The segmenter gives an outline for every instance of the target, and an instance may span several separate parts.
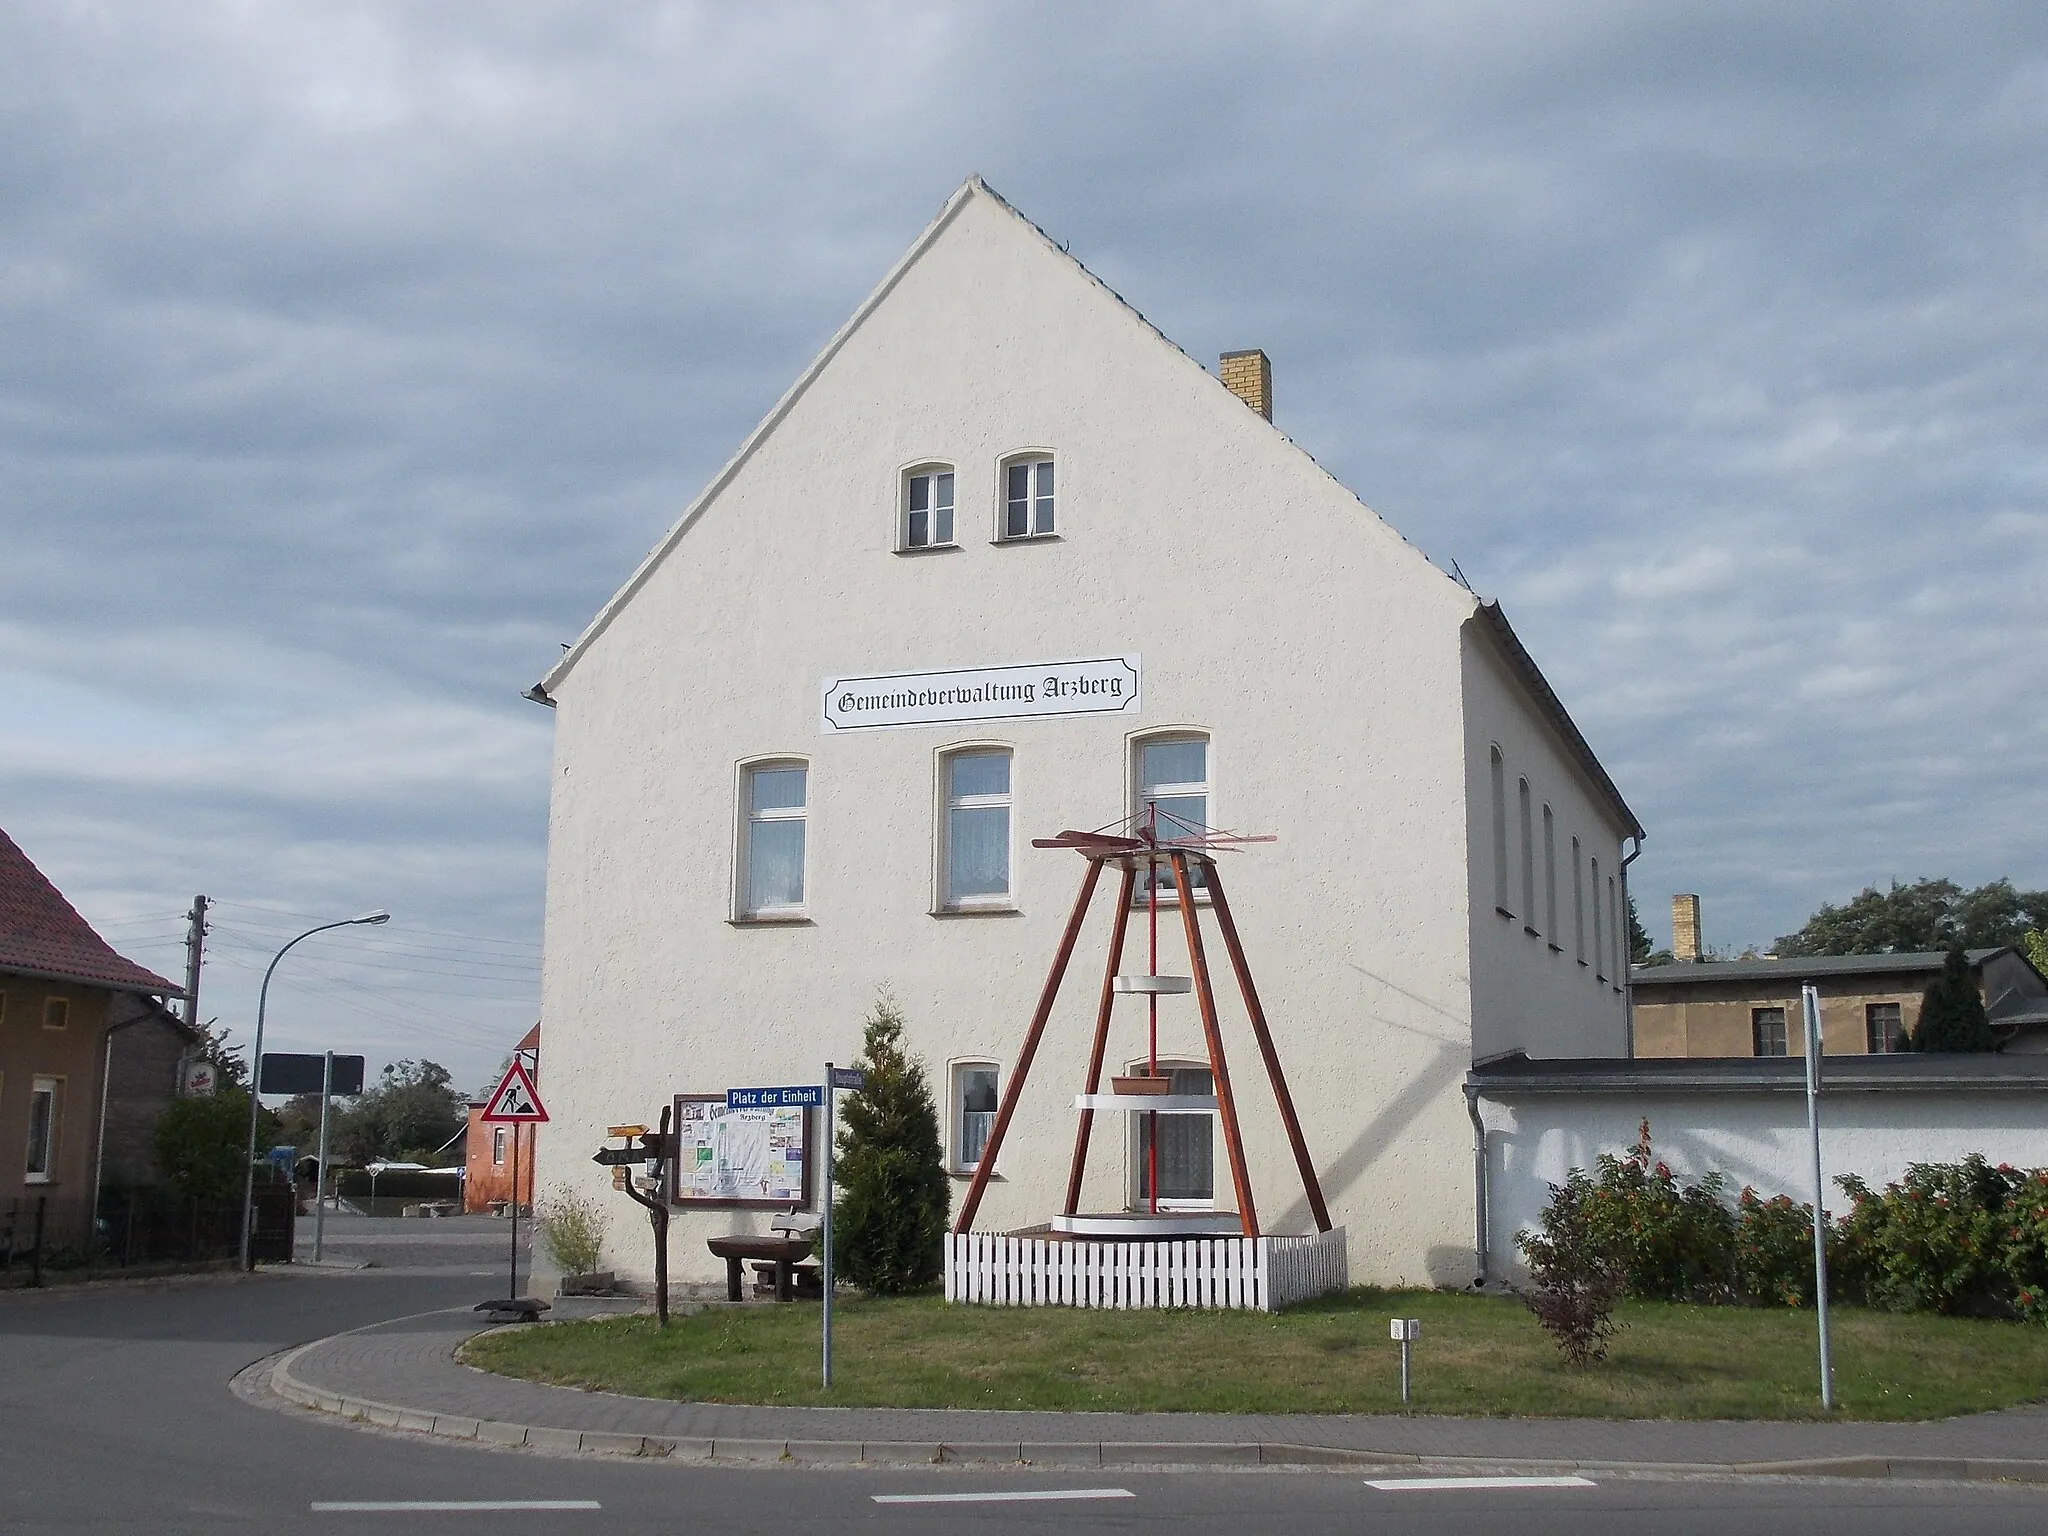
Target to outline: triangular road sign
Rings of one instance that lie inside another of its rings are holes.
[[[481,1121],[489,1123],[536,1123],[549,1121],[549,1117],[539,1097],[532,1079],[523,1063],[515,1058],[500,1083],[491,1095],[480,1117]]]

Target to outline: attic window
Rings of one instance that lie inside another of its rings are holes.
[[[1049,536],[1055,533],[1055,465],[1051,457],[1028,457],[1009,461],[1004,468],[1004,501],[1002,535],[1004,541]]]
[[[914,470],[906,476],[900,540],[900,549],[909,550],[947,547],[954,544],[955,474],[949,466],[933,465]]]

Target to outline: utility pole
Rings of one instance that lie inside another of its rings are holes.
[[[186,991],[184,1022],[189,1028],[197,1030],[201,971],[208,899],[204,894],[197,894],[188,916]]]

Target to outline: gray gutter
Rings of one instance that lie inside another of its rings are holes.
[[[1467,1095],[1499,1100],[1535,1096],[1677,1092],[1711,1094],[1804,1094],[1803,1061],[1789,1057],[1760,1060],[1668,1058],[1554,1060],[1539,1063],[1516,1057],[1467,1073]],[[1827,1058],[1828,1093],[1996,1092],[2048,1093],[2048,1056],[2007,1056],[1989,1053],[1946,1056],[1848,1056]]]

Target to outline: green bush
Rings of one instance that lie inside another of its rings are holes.
[[[950,1192],[939,1139],[937,1108],[922,1064],[903,1049],[904,1020],[892,999],[880,997],[865,1024],[864,1088],[847,1096],[834,1173],[839,1192],[834,1208],[835,1258],[846,1279],[874,1295],[900,1294],[931,1286],[942,1276]]]
[[[1853,1210],[1837,1225],[1857,1290],[1868,1304],[1888,1310],[1986,1316],[2033,1315],[2039,1304],[2038,1279],[2048,1278],[2042,1243],[2048,1231],[2048,1169],[2027,1173],[1972,1154],[1958,1164],[1909,1164],[1904,1180],[1876,1193],[1853,1175],[1836,1180],[1853,1201]],[[2017,1293],[2025,1289],[2032,1300],[2022,1304]]]
[[[1813,1207],[1782,1195],[1765,1199],[1746,1186],[1739,1195],[1734,1237],[1735,1284],[1741,1299],[1752,1305],[1800,1307],[1812,1305],[1814,1293]],[[1830,1293],[1839,1292],[1841,1276],[1836,1275],[1830,1254]]]
[[[1573,1367],[1582,1368],[1605,1359],[1608,1341],[1619,1330],[1611,1316],[1627,1285],[1609,1249],[1594,1236],[1589,1206],[1595,1185],[1582,1170],[1573,1169],[1562,1186],[1552,1186],[1552,1197],[1542,1217],[1539,1231],[1518,1233],[1517,1242],[1528,1263],[1535,1287],[1516,1292]]]
[[[535,1231],[548,1255],[565,1275],[582,1275],[597,1272],[609,1224],[609,1211],[587,1196],[564,1192],[545,1197],[534,1208]]]
[[[1585,1182],[1582,1195],[1590,1243],[1607,1255],[1623,1279],[1629,1296],[1641,1299],[1718,1303],[1733,1299],[1735,1219],[1722,1201],[1723,1176],[1714,1172],[1690,1187],[1678,1180],[1667,1164],[1654,1158],[1648,1120],[1644,1120],[1635,1146],[1620,1158],[1604,1153],[1597,1159],[1597,1176]]]
[[[158,1170],[181,1196],[206,1202],[233,1201],[239,1204],[248,1172],[247,1151],[250,1105],[246,1091],[225,1087],[211,1095],[174,1098],[159,1115],[154,1130],[154,1157]]]

